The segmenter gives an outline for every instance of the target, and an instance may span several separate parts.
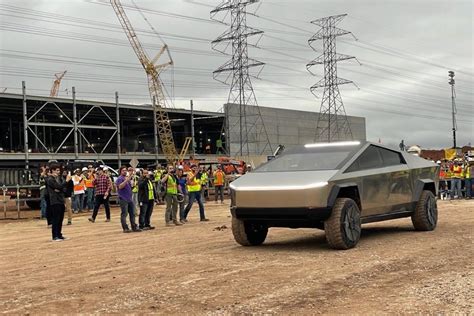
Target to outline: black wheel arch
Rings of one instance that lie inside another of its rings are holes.
[[[419,201],[421,195],[424,190],[431,191],[436,198],[438,189],[436,184],[434,180],[430,179],[417,179],[415,182],[413,190],[413,201]]]
[[[337,184],[333,186],[329,194],[327,204],[332,210],[337,198],[350,198],[355,201],[360,211],[362,211],[361,198],[360,191],[356,183],[346,183],[342,184]]]

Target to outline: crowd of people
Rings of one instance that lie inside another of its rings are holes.
[[[473,198],[474,194],[472,190],[472,186],[474,182],[474,164],[466,159],[457,158],[453,160],[448,160],[436,161],[440,165],[439,186],[440,199],[462,199],[464,198],[469,199]]]
[[[68,225],[72,225],[72,213],[92,212],[89,222],[95,223],[101,206],[105,209],[105,222],[110,222],[110,198],[112,192],[116,192],[121,211],[121,225],[124,233],[137,232],[156,229],[151,223],[154,206],[164,203],[166,207],[164,220],[166,226],[180,226],[188,222],[188,216],[195,201],[198,205],[200,221],[207,221],[204,204],[209,198],[209,186],[214,186],[215,203],[224,203],[225,174],[220,164],[215,171],[194,164],[190,166],[190,170],[186,172],[182,166],[168,165],[165,169],[158,165],[155,170],[139,169],[125,166],[119,167],[119,176],[114,180],[106,166],[94,168],[92,165],[69,172],[58,164],[42,167],[40,178],[41,208],[41,218],[47,219],[48,227],[52,228],[52,241],[62,241],[66,239],[62,234],[62,225],[64,214],[68,214]]]

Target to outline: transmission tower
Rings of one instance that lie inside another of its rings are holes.
[[[323,39],[323,54],[319,56],[310,63],[306,65],[307,70],[314,75],[310,68],[315,65],[324,65],[324,78],[311,87],[310,90],[316,97],[315,90],[324,87],[320,110],[316,130],[315,141],[333,141],[353,139],[353,137],[338,86],[342,84],[354,83],[348,80],[337,77],[337,62],[344,60],[355,59],[355,57],[336,53],[336,37],[352,33],[348,31],[341,29],[335,26],[348,14],[343,14],[321,18],[310,22],[322,28],[308,40],[308,45],[315,51],[319,51],[313,46],[315,41]]]
[[[228,155],[243,155],[271,153],[272,149],[251,82],[251,77],[258,77],[265,64],[248,56],[248,46],[256,46],[263,35],[263,31],[247,26],[246,18],[247,14],[247,6],[258,2],[258,0],[225,0],[213,10],[210,13],[212,19],[230,26],[230,28],[211,43],[213,49],[227,55],[231,56],[230,60],[213,72],[213,79],[230,85],[226,113],[225,132]],[[230,24],[225,21],[230,12]],[[248,43],[249,38],[255,39],[255,43]],[[232,107],[231,104],[238,105]],[[238,138],[238,144],[235,143]]]

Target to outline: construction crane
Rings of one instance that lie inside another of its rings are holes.
[[[133,49],[144,69],[147,75],[149,92],[156,115],[157,129],[163,152],[168,162],[173,163],[178,159],[178,154],[175,145],[172,132],[171,125],[168,115],[165,108],[165,101],[160,74],[167,66],[173,65],[173,61],[169,52],[167,44],[165,44],[154,58],[150,59],[143,48],[119,0],[110,0],[112,6],[127,37]],[[170,60],[160,65],[158,62],[165,52]]]
[[[65,75],[67,71],[63,71],[65,72],[57,73],[55,75],[56,79],[54,80],[53,85],[50,92],[50,97],[57,97],[58,95],[60,85],[61,81]]]

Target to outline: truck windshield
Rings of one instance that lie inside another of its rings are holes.
[[[332,148],[329,150],[325,149],[309,150],[301,148],[284,153],[258,168],[253,172],[269,172],[292,171],[306,171],[329,170],[339,169],[359,148]]]

